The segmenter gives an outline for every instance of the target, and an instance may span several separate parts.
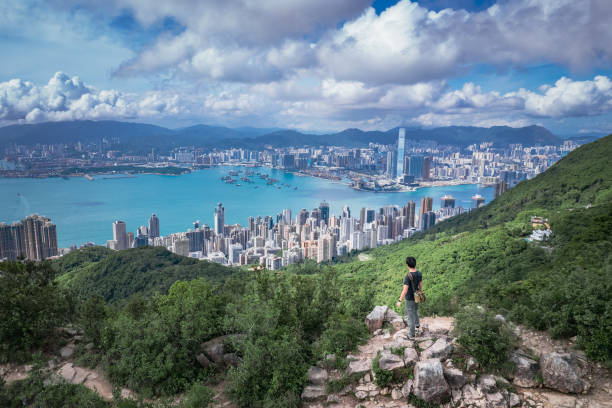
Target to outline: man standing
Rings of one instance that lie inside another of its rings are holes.
[[[418,313],[418,305],[414,299],[415,290],[422,289],[422,273],[416,270],[416,259],[413,257],[406,257],[406,264],[408,272],[404,279],[403,289],[398,302],[397,303],[397,307],[401,307],[402,300],[406,299],[406,313],[408,321],[409,331],[409,335],[411,338],[415,336],[415,330],[420,327]]]

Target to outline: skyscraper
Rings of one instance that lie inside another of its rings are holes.
[[[308,220],[309,215],[308,211],[304,208],[300,210],[298,214],[298,225],[305,225],[306,223],[307,218]]]
[[[214,212],[214,223],[215,233],[218,235],[223,235],[224,233],[225,219],[225,212],[224,208],[220,202],[219,202]]]
[[[478,208],[484,206],[485,200],[485,199],[482,195],[478,194],[477,194],[473,196],[472,197],[472,208]]]
[[[121,250],[128,249],[128,239],[126,229],[126,224],[122,221],[118,220],[113,223],[113,239],[116,243],[116,249]]]
[[[450,195],[447,194],[441,198],[441,208],[454,208],[455,206],[455,198]]]
[[[435,225],[436,215],[433,211],[424,212],[420,220],[420,229],[425,230],[429,229]]]
[[[14,260],[21,256],[27,259],[34,260],[41,260],[58,255],[56,226],[47,218],[35,214],[25,218],[20,222],[15,222],[10,226],[5,223],[0,223],[0,259],[7,259]]]
[[[408,175],[412,176],[416,179],[424,178],[423,177],[424,161],[424,157],[419,155],[411,156],[409,160],[409,164]]]
[[[149,237],[153,238],[160,237],[160,235],[159,218],[154,214],[153,213],[149,220]]]
[[[423,216],[423,214],[432,211],[433,202],[433,198],[429,197],[423,197],[421,200],[421,206],[419,214],[419,220],[421,220]]]
[[[330,213],[329,205],[328,203],[324,201],[319,206],[320,216],[321,220],[325,222],[326,225],[329,225],[329,211]]]
[[[387,153],[387,164],[386,171],[387,177],[392,179],[396,177],[397,175],[397,171],[396,152],[393,150],[389,150]]]
[[[416,206],[414,201],[410,200],[404,208],[405,208],[405,213],[401,214],[406,217],[407,217],[407,223],[409,228],[411,228],[415,227],[415,208]]]
[[[495,198],[499,197],[501,195],[506,192],[508,188],[508,184],[503,180],[498,180],[495,186],[495,190],[494,195]]]
[[[425,180],[429,180],[430,178],[431,168],[432,158],[429,156],[425,156],[423,159],[423,164],[422,179]]]
[[[401,177],[405,172],[404,166],[405,144],[405,129],[400,127],[399,132],[398,142],[397,157],[397,164],[396,168],[397,172],[397,175]]]

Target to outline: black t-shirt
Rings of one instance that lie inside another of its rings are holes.
[[[418,289],[420,284],[422,280],[422,275],[420,271],[415,271],[417,272],[412,273],[412,280],[414,283],[412,284],[411,280],[407,273],[404,280],[404,285],[408,285],[408,291],[405,297],[406,300],[414,301],[414,293],[413,286],[414,284],[414,289]]]

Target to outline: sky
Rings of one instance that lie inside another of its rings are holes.
[[[355,127],[367,130],[386,130],[397,126],[432,127],[455,125],[476,126],[544,126],[560,136],[612,132],[612,0],[430,0],[418,2],[406,0],[179,0],[169,1],[133,0],[0,0],[0,125],[67,120],[122,120],[180,127],[200,123],[233,127],[245,126],[290,128],[305,131],[332,131]]]

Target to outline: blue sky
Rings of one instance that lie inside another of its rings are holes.
[[[297,0],[292,2],[235,0],[217,1],[180,0],[162,3],[145,0],[5,0],[0,5],[0,125],[83,119],[112,119],[155,123],[173,127],[202,123],[230,126],[288,127],[306,131],[340,130],[345,128],[386,129],[399,125],[431,127],[452,125],[511,126],[543,125],[558,134],[612,133],[612,11],[612,2],[601,0],[429,0],[416,3],[408,0]]]

